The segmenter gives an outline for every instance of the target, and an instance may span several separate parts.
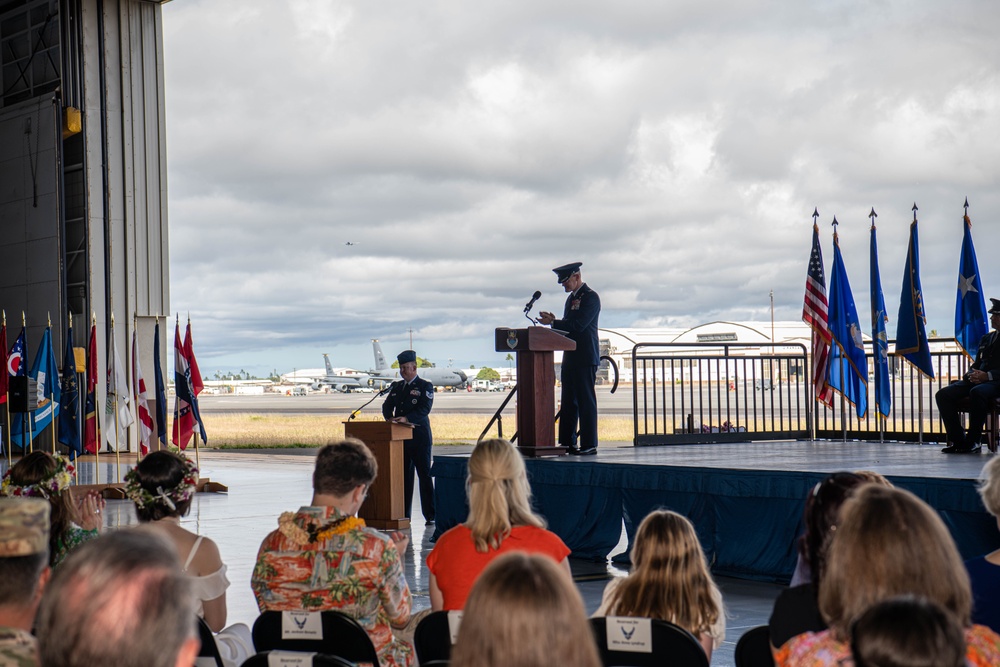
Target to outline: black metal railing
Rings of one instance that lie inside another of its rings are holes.
[[[867,419],[858,419],[854,409],[837,394],[832,409],[816,402],[810,380],[811,357],[803,344],[719,343],[641,343],[632,348],[634,445],[646,445],[811,438],[922,441],[940,441],[945,439],[934,399],[935,391],[962,376],[970,363],[962,352],[936,352],[931,355],[936,379],[929,379],[900,358],[889,357],[892,407],[887,418],[877,416],[874,395],[874,368],[870,345],[867,350],[869,382]],[[949,339],[935,339],[934,343],[946,343]]]

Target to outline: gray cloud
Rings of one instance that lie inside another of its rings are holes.
[[[192,315],[201,356],[223,363],[315,367],[319,352],[342,350],[344,365],[370,365],[369,337],[416,345],[458,365],[493,361],[492,327],[526,323],[519,311],[530,292],[542,288],[544,309],[559,310],[563,297],[548,268],[569,260],[585,261],[584,276],[603,296],[605,326],[768,316],[768,292],[774,289],[777,318],[799,318],[813,207],[818,207],[828,271],[833,258],[829,221],[837,214],[845,260],[859,309],[868,312],[868,209],[877,208],[883,290],[894,321],[913,201],[920,206],[923,282],[932,327],[950,335],[964,198],[968,196],[987,292],[1000,276],[986,253],[997,244],[1000,80],[995,68],[1000,48],[991,32],[1000,8],[978,0],[953,3],[842,0],[830,3],[744,2],[577,2],[487,3],[244,2],[217,0],[164,5],[173,304]]]

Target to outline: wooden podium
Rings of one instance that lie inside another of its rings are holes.
[[[413,426],[383,421],[349,421],[344,422],[345,436],[356,438],[365,443],[375,456],[378,467],[378,474],[358,514],[368,526],[382,530],[409,529],[411,520],[405,517],[403,471],[403,441],[412,437]]]
[[[517,379],[518,387],[517,418],[518,448],[524,456],[533,457],[566,455],[566,448],[557,446],[554,427],[555,397],[554,350],[576,350],[576,342],[546,327],[536,326],[522,329],[496,328],[495,333],[495,349],[499,352],[517,352]]]

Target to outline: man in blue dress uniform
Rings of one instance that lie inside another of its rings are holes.
[[[978,453],[981,448],[980,442],[987,415],[994,400],[1000,396],[1000,300],[991,298],[990,321],[994,330],[981,339],[976,358],[964,378],[938,390],[935,397],[950,444],[941,451],[945,453]],[[967,432],[962,428],[958,407],[959,400],[969,397],[969,418]]]
[[[582,263],[576,262],[553,269],[557,276],[557,280],[570,295],[567,299],[562,319],[557,319],[553,313],[544,311],[539,313],[539,322],[565,332],[576,344],[576,351],[564,351],[561,367],[561,408],[559,422],[559,443],[568,448],[570,454],[589,455],[596,454],[598,444],[597,427],[597,407],[595,385],[599,356],[598,321],[601,307],[599,295],[582,281],[580,270]],[[579,419],[580,444],[577,448],[577,423]]]
[[[432,457],[432,435],[428,416],[433,404],[434,390],[432,383],[417,376],[416,353],[408,349],[397,356],[401,379],[393,383],[382,406],[383,417],[388,421],[413,424],[413,438],[404,441],[404,484],[405,516],[410,519],[414,486],[414,469],[418,476],[422,511],[428,525],[435,523],[435,511],[433,482],[430,472]]]

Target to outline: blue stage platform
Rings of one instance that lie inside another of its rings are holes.
[[[988,455],[943,455],[937,445],[825,441],[772,442],[602,448],[597,456],[526,459],[536,509],[578,557],[604,561],[619,543],[623,524],[629,541],[642,518],[654,508],[670,508],[692,519],[715,574],[750,579],[785,582],[791,577],[796,562],[795,541],[802,530],[801,517],[804,499],[815,484],[832,471],[869,469],[879,472],[899,487],[908,489],[937,509],[951,530],[964,559],[1000,547],[997,523],[984,509],[974,487]],[[437,535],[466,519],[465,486],[467,455],[435,456],[433,467],[436,487]]]

